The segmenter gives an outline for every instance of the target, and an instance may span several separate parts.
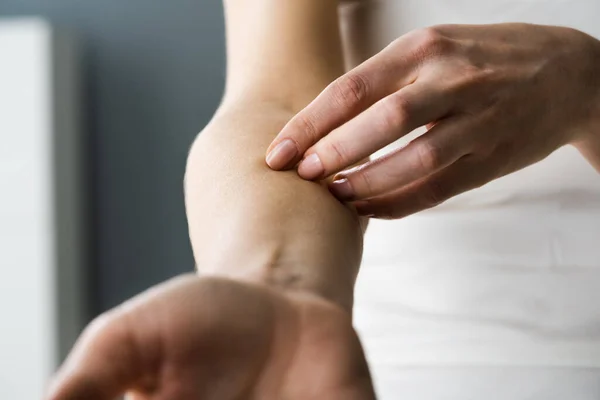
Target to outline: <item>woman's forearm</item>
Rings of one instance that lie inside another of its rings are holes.
[[[344,68],[336,0],[225,0],[227,48],[227,82],[224,103],[246,100],[274,101],[287,107],[294,111],[298,111],[314,98],[328,84],[344,72]]]
[[[274,172],[265,165],[265,152],[270,142],[295,112],[302,108],[333,80],[343,73],[342,53],[338,29],[337,0],[226,0],[228,61],[226,93],[221,107],[211,122],[198,137],[190,153],[186,175],[186,202],[191,240],[199,272],[267,283],[281,288],[311,291],[338,303],[347,309],[351,308],[353,288],[362,253],[362,231],[356,214],[333,198],[323,185],[300,179],[295,172]]]
[[[356,213],[337,201],[321,184],[302,180],[293,172],[276,172],[269,169],[264,162],[264,150],[273,137],[292,115],[288,110],[268,104],[241,105],[221,110],[194,143],[190,154],[186,177],[186,200],[191,241],[200,273],[216,275],[267,283],[284,289],[303,290],[319,294],[349,309],[352,303],[352,293],[362,254],[362,233]]]

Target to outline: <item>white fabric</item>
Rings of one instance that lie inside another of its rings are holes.
[[[457,368],[390,368],[379,371],[377,383],[381,389],[379,399],[390,400],[537,400],[600,400],[600,369],[533,368],[495,368],[487,367],[469,368],[459,367]]]
[[[364,261],[357,288],[355,322],[363,340],[381,398],[436,399],[466,400],[471,399],[600,399],[600,340],[600,176],[573,147],[565,147],[538,164],[460,196],[435,209],[396,222],[373,221],[367,235]],[[348,4],[342,12],[350,62],[354,64],[375,53],[394,39],[415,28],[444,23],[468,23],[525,22],[572,26],[600,38],[600,0],[585,0],[375,0]]]

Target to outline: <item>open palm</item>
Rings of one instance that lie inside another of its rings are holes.
[[[185,276],[157,287],[99,318],[87,328],[69,358],[55,379],[48,400],[111,400],[125,392],[134,400],[244,400],[249,399],[322,400],[352,400],[375,399],[367,365],[358,339],[351,325],[351,319],[347,312],[330,302],[308,294],[280,292],[265,286],[223,279]]]

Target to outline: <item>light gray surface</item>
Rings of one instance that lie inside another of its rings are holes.
[[[600,370],[596,368],[579,368],[505,367],[490,367],[418,368],[385,368],[380,369],[376,367],[371,371],[376,374],[376,385],[378,389],[378,399],[383,400],[412,399],[419,400],[575,400],[596,400],[600,398]]]
[[[78,0],[0,0],[0,16],[40,15],[61,27],[78,34],[84,50],[85,108],[85,125],[89,134],[92,206],[94,270],[90,274],[93,312],[98,312],[108,308],[151,285],[178,273],[191,270],[193,263],[188,241],[183,202],[182,181],[187,150],[193,138],[209,119],[219,102],[224,82],[224,55],[222,6],[220,0],[129,0],[82,1]]]
[[[89,273],[88,240],[87,211],[85,202],[87,185],[84,179],[86,172],[83,155],[81,151],[86,139],[81,127],[81,108],[84,104],[80,95],[81,76],[80,59],[77,41],[73,38],[48,26],[49,34],[51,38],[52,56],[50,70],[51,77],[52,135],[50,146],[52,173],[50,178],[52,187],[51,202],[54,214],[53,222],[55,254],[54,266],[56,273],[54,285],[57,298],[53,299],[57,321],[56,331],[57,349],[55,363],[65,357],[77,338],[89,311],[89,305],[84,284]]]
[[[80,175],[82,171],[79,154],[81,136],[78,127],[78,58],[75,43],[39,18],[0,19],[0,108],[3,112],[0,121],[0,242],[0,314],[3,320],[0,335],[0,399],[41,399],[49,376],[79,334],[86,317],[82,275],[87,271],[85,259],[86,242],[82,217]]]

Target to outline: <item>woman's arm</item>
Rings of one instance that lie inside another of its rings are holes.
[[[226,23],[227,49],[227,81],[224,105],[242,102],[262,102],[269,101],[296,111],[300,110],[333,80],[344,72],[337,9],[338,0],[224,0]]]
[[[98,318],[84,333],[50,388],[47,400],[108,400],[129,391],[137,398],[218,399],[248,398],[325,399],[374,399],[368,367],[351,322],[352,293],[362,251],[362,231],[356,213],[339,202],[320,184],[301,180],[296,173],[271,171],[263,161],[267,145],[292,115],[342,71],[335,0],[227,0],[226,4],[229,60],[227,90],[222,106],[194,143],[189,156],[185,184],[190,235],[200,277],[187,277],[162,285]]]
[[[264,163],[264,151],[270,141],[292,115],[288,110],[269,104],[241,104],[221,109],[196,140],[189,157],[185,187],[190,235],[199,273],[267,283],[285,289],[305,290],[314,292],[350,310],[352,302],[352,293],[362,251],[362,233],[357,215],[333,197],[323,185],[302,180],[295,172],[273,172]]]
[[[190,153],[186,176],[186,201],[191,241],[200,273],[233,277],[274,284],[281,287],[313,291],[349,309],[352,302],[352,291],[362,252],[362,232],[356,214],[333,198],[324,187],[316,183],[303,181],[293,172],[273,172],[265,165],[264,156],[268,144],[291,117],[343,71],[342,55],[338,29],[337,2],[332,0],[226,0],[225,4],[227,24],[228,62],[227,88],[223,103],[212,121],[199,136]]]

